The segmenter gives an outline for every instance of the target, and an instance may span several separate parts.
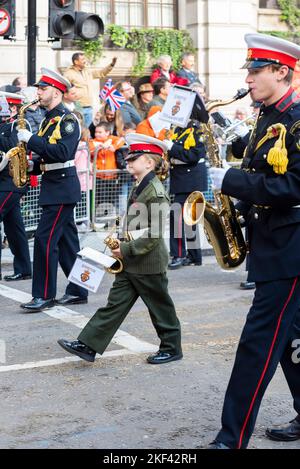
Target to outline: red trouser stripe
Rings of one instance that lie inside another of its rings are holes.
[[[47,243],[46,258],[46,276],[44,294],[44,299],[47,299],[48,288],[49,272],[49,261],[50,247],[51,241],[54,231],[56,225],[61,214],[63,207],[63,205],[61,205],[53,225],[51,229],[50,235]]]
[[[256,398],[263,380],[267,370],[271,357],[278,334],[282,319],[282,317],[294,292],[298,278],[296,278],[293,283],[291,290],[278,319],[277,326],[275,332],[270,349],[268,355],[267,360],[253,397],[251,403],[245,420],[241,431],[239,440],[238,449],[240,449],[242,445],[243,436],[254,405]]]
[[[181,258],[182,256],[182,246],[183,238],[182,240],[183,235],[182,222],[183,213],[183,209],[182,209],[179,216],[178,221],[178,257]]]
[[[11,196],[12,196],[13,192],[10,192],[6,198],[3,202],[1,206],[0,207],[0,212],[1,212],[4,206]]]

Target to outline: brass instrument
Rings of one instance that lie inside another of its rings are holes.
[[[104,244],[109,247],[109,249],[113,250],[118,248],[119,244],[117,241],[117,239],[112,236],[117,227],[119,226],[120,222],[120,217],[117,217],[115,224],[112,229],[108,235],[104,240]],[[122,260],[118,257],[112,256],[115,260],[114,264],[110,267],[104,269],[109,273],[116,274],[120,273],[123,269],[123,264]]]
[[[6,156],[9,160],[9,172],[12,178],[15,185],[20,188],[24,186],[28,183],[27,160],[26,151],[26,146],[25,142],[19,142],[17,146],[9,150]],[[17,120],[18,126],[18,130],[22,129],[26,129],[26,125],[25,114],[26,110],[31,106],[39,102],[38,98],[28,104],[21,107],[18,116]]]
[[[189,225],[194,225],[204,220],[204,229],[208,242],[212,245],[217,261],[222,269],[228,270],[237,267],[244,261],[247,251],[246,245],[234,205],[230,197],[223,194],[219,191],[214,191],[215,203],[215,207],[206,201],[203,194],[199,191],[195,191],[189,195],[184,205],[183,214],[185,223]],[[222,160],[219,153],[219,147],[213,135],[213,131],[209,122],[206,124],[201,124],[209,162],[212,167],[222,167]],[[226,101],[216,100],[207,104],[206,108],[209,113],[216,107],[224,106],[242,98],[247,95],[249,91],[245,90],[239,90],[237,94],[231,99]]]

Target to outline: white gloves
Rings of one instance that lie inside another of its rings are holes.
[[[221,168],[209,168],[209,174],[212,181],[212,186],[213,190],[221,190],[224,177],[230,166],[224,159],[223,161],[223,167]]]
[[[7,165],[9,161],[9,160],[6,156],[6,154],[1,152],[2,153],[1,157],[0,166],[0,171],[2,171]]]
[[[237,136],[241,138],[248,134],[249,133],[249,129],[246,124],[241,124],[237,126],[233,131]]]
[[[27,169],[28,172],[32,172],[34,168],[34,164],[33,160],[31,160],[27,159],[27,166],[28,164]]]
[[[169,151],[171,149],[174,144],[174,142],[170,140],[163,140],[163,141],[166,145]]]
[[[17,135],[18,137],[19,142],[23,142],[28,143],[29,140],[33,134],[29,130],[25,129],[20,129],[22,130],[19,130]]]

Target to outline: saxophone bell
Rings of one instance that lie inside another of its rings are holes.
[[[184,204],[183,215],[185,223],[190,226],[203,222],[203,217],[205,210],[206,205],[206,201],[204,196],[202,192],[198,191],[194,191],[189,195]]]

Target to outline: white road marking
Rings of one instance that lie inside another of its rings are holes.
[[[110,352],[105,352],[102,356],[120,356],[129,353],[137,353],[156,352],[158,347],[154,345],[139,339],[119,329],[116,333],[112,340],[113,343],[122,346],[125,350],[122,349]],[[68,308],[61,306],[56,306],[42,312],[53,318],[72,325],[81,329],[85,326],[88,321],[87,317]],[[22,366],[26,368],[32,368],[40,366],[50,366],[53,364],[58,364],[57,360],[63,360],[62,363],[69,361],[76,361],[81,359],[73,356],[68,359],[58,359],[36,362],[32,362],[21,364],[0,367],[0,371],[7,371],[17,369],[23,369]],[[25,303],[31,300],[31,295],[16,289],[0,284],[0,295],[7,298],[20,303]]]
[[[31,369],[42,367],[54,366],[71,362],[78,362],[83,360],[79,357],[73,356],[68,357],[34,362],[28,362],[21,364],[8,365],[4,366],[0,366],[0,373],[4,372]],[[122,349],[124,350],[117,350],[106,352],[101,356],[101,360],[103,359],[128,355],[134,355],[135,353],[128,350]]]

